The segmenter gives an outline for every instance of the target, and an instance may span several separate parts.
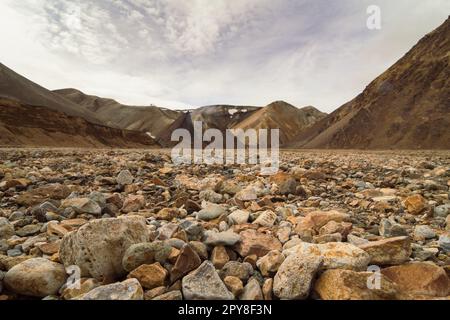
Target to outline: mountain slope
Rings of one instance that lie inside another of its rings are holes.
[[[298,134],[302,129],[306,128],[326,116],[326,114],[321,112],[313,107],[298,108],[282,101],[276,101],[263,108],[258,110],[242,121],[234,125],[232,129],[280,129],[280,145],[283,145],[288,142]]]
[[[62,112],[68,115],[73,116],[80,117],[92,123],[98,124],[102,123],[94,113],[88,110],[81,109],[78,105],[67,99],[46,89],[18,74],[4,65],[0,63],[0,97],[17,101],[32,106],[44,106],[56,111]]]
[[[136,131],[147,132],[153,136],[158,136],[163,130],[174,122],[179,116],[181,112],[155,107],[157,106],[147,106],[143,107],[123,105],[114,100],[85,94],[79,90],[73,89],[60,89],[53,92],[81,106],[86,110],[95,114],[105,125],[117,128]]]
[[[450,59],[450,17],[442,25],[419,41],[409,52],[390,68],[375,80],[357,97],[311,127],[301,132],[288,146],[295,148],[361,148],[382,149],[386,148],[415,149],[423,149],[450,148],[450,71],[449,63]]]

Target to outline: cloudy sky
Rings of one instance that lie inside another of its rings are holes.
[[[154,104],[173,108],[190,107],[214,104],[264,105],[276,100],[284,100],[298,106],[313,105],[323,111],[330,112],[357,95],[377,76],[384,71],[410,49],[420,38],[444,22],[450,12],[450,1],[444,0],[170,0],[0,0],[0,61],[17,72],[50,89],[73,87],[90,94],[114,98],[123,103],[141,105]],[[369,5],[378,5],[381,10],[381,30],[369,30],[366,25],[368,15],[366,11]]]

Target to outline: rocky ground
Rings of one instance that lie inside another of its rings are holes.
[[[215,299],[267,300],[276,299],[449,299],[450,249],[450,152],[353,152],[313,151],[283,152],[280,172],[273,176],[260,176],[258,166],[172,166],[168,151],[143,151],[4,149],[0,151],[0,300],[23,299],[134,299],[138,300]]]

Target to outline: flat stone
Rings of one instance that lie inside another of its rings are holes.
[[[411,244],[409,237],[395,237],[391,238],[384,239],[377,241],[372,241],[366,244],[359,245],[359,249],[360,248],[367,252],[370,256],[370,264],[381,265],[392,265],[401,264],[408,261],[411,254],[412,253]]]
[[[241,240],[241,236],[231,231],[218,232],[210,231],[206,231],[204,235],[204,239],[203,243],[207,245],[216,246],[222,245],[225,246],[230,246],[234,245],[240,241]]]
[[[70,199],[66,199],[61,202],[61,207],[64,208],[73,208],[77,213],[82,214],[84,213],[98,216],[101,215],[102,210],[100,206],[94,201],[89,198],[68,198]]]
[[[211,203],[203,209],[198,212],[197,215],[197,219],[207,221],[213,220],[226,213],[226,211],[222,206],[215,204]]]
[[[107,285],[97,287],[85,294],[79,296],[74,299],[77,300],[144,300],[144,293],[142,288],[138,280],[133,278],[134,279],[128,279],[122,282],[115,283]]]
[[[196,269],[182,279],[182,290],[184,298],[188,300],[230,300],[234,299],[234,295],[230,292],[220,278],[211,262],[205,261]]]

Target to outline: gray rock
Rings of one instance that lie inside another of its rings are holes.
[[[222,245],[227,246],[231,246],[235,244],[240,241],[240,236],[237,234],[229,230],[230,231],[219,232],[209,231],[209,230],[204,233],[205,238],[203,242],[207,245],[216,246]]]
[[[446,234],[442,234],[439,238],[439,242],[438,242],[440,247],[444,252],[449,253],[450,251],[450,233],[444,233]]]
[[[210,189],[206,190],[204,190],[200,192],[199,196],[200,200],[204,200],[208,202],[214,203],[218,203],[222,201],[223,196],[221,194],[217,193]]]
[[[382,219],[380,223],[379,230],[379,234],[384,237],[391,237],[404,236],[408,235],[408,234],[405,228],[401,225],[391,220],[387,219]]]
[[[144,295],[143,290],[138,280],[134,278],[132,278],[124,281],[107,285],[97,287],[87,293],[86,293],[75,298],[75,300],[144,300]]]
[[[281,299],[293,299],[297,300],[302,299],[306,299],[309,295],[309,294],[313,279],[323,263],[322,257],[313,255],[305,255],[301,253],[294,253],[286,258],[279,268],[274,278],[273,291],[276,296]]]
[[[125,271],[122,266],[122,259],[127,249],[134,244],[147,242],[149,238],[145,218],[138,216],[125,216],[117,218],[112,218],[93,220],[82,226],[76,231],[65,235],[60,246],[60,258],[66,267],[72,265],[77,265],[80,267],[82,276],[90,276],[98,280],[102,280],[106,279],[110,280],[124,275]]]
[[[220,277],[223,279],[228,276],[232,276],[236,277],[245,282],[246,281],[253,275],[254,271],[254,270],[251,264],[247,262],[242,263],[237,261],[228,261],[221,270],[220,273]]]
[[[188,300],[233,300],[234,296],[227,288],[218,275],[213,265],[210,261],[205,261],[196,269],[182,279],[182,290],[184,298]]]
[[[116,182],[120,185],[128,185],[133,183],[134,178],[132,174],[131,174],[129,170],[124,170],[120,172],[116,178]]]
[[[22,295],[39,297],[43,297],[56,294],[65,282],[67,277],[65,269],[61,264],[53,262],[43,258],[32,258],[16,265],[7,272],[4,279],[5,287],[14,292]]]
[[[423,238],[426,239],[431,239],[436,237],[436,234],[434,230],[427,225],[419,225],[414,228],[414,236],[419,239]]]
[[[227,217],[230,224],[237,224],[235,225],[247,223],[248,220],[250,215],[248,211],[244,210],[235,210]]]
[[[34,235],[40,232],[41,226],[42,225],[33,224],[29,224],[31,225],[27,225],[16,231],[16,234],[21,237],[25,237],[29,236]]]
[[[450,214],[450,204],[443,204],[445,205],[441,205],[434,208],[434,215],[437,217],[444,217],[444,218]]]
[[[72,208],[79,214],[84,214],[82,213],[91,214],[97,216],[101,215],[101,211],[102,211],[101,207],[94,201],[89,198],[70,198],[63,200],[61,204],[62,208]]]
[[[226,211],[222,206],[215,204],[208,204],[204,209],[200,210],[197,214],[197,219],[207,221],[215,219],[222,215],[226,213]]]
[[[157,262],[164,264],[170,253],[172,249],[172,247],[161,241],[155,241],[150,243],[149,242],[134,244],[129,247],[125,252],[122,261],[122,265],[125,271],[129,272],[144,264],[151,264]]]
[[[0,217],[0,240],[5,239],[7,240],[15,234],[14,226],[5,218],[4,217]]]

